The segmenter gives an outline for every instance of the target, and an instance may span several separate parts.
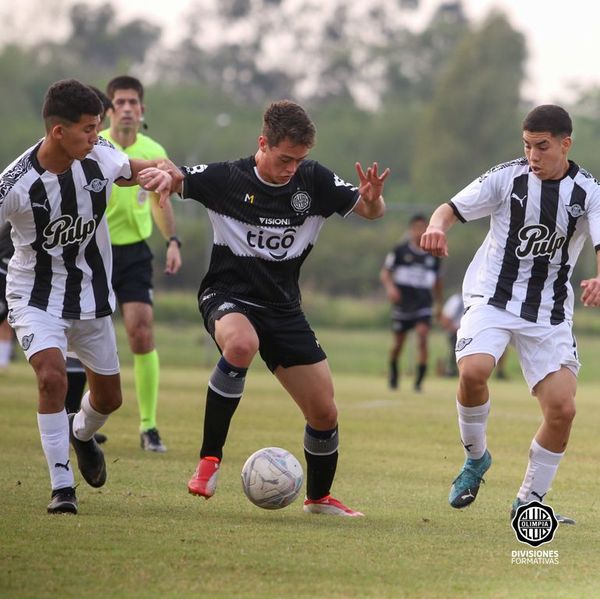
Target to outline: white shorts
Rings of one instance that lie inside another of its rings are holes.
[[[118,374],[120,370],[114,329],[111,317],[107,316],[95,319],[79,320],[58,318],[38,308],[27,306],[22,306],[10,310],[8,317],[9,323],[15,331],[18,340],[28,360],[39,351],[51,348],[58,348],[66,359],[67,351],[73,351],[85,366],[97,374],[106,375]]]
[[[577,376],[580,366],[577,353],[576,341],[572,331],[572,323],[566,321],[557,325],[533,323],[509,312],[486,304],[470,306],[462,318],[460,327],[457,333],[456,358],[458,363],[464,356],[482,353],[492,355],[497,363],[509,344],[516,348],[522,371],[530,390],[550,373],[557,371],[563,366],[567,367]]]

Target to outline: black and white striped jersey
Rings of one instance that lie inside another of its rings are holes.
[[[68,170],[58,175],[44,170],[36,157],[41,142],[26,151],[0,174],[0,222],[9,221],[13,227],[12,235],[15,251],[9,263],[7,281],[7,300],[11,308],[27,305],[36,307],[60,318],[71,319],[89,319],[112,314],[115,302],[111,284],[112,256],[105,211],[111,188],[117,178],[131,178],[129,158],[100,137],[98,142],[83,161],[74,161]]]
[[[432,315],[433,296],[432,291],[440,275],[440,259],[419,248],[414,247],[410,241],[406,241],[393,249],[386,257],[383,267],[390,272],[393,281],[401,293],[401,301],[394,312],[397,318],[406,320]]]
[[[312,160],[304,161],[286,185],[272,185],[261,180],[257,173],[255,159],[251,157],[231,162],[215,163],[182,168],[185,175],[183,197],[197,200],[207,208],[214,235],[210,266],[201,284],[200,293],[209,288],[225,292],[234,297],[259,305],[291,310],[300,304],[300,292],[298,282],[300,267],[311,250],[326,218],[335,213],[345,216],[351,212],[359,197],[357,187],[347,183],[327,168]]]
[[[463,283],[464,306],[485,302],[520,316],[528,321],[555,324],[572,319],[574,295],[570,282],[573,269],[588,233],[596,250],[600,249],[600,183],[586,171],[570,160],[568,173],[560,180],[540,180],[530,171],[526,157],[495,166],[460,192],[449,202],[457,217],[464,222],[487,216],[491,216],[489,233],[470,264]]]

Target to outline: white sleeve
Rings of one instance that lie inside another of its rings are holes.
[[[590,235],[595,251],[600,251],[600,187],[595,187],[594,191],[591,195],[587,207],[587,216]]]
[[[130,161],[129,157],[125,153],[118,150],[111,145],[104,145],[109,142],[104,142],[104,144],[97,144],[92,152],[96,152],[96,159],[100,161],[104,174],[114,181],[123,178],[130,181],[132,175]]]
[[[457,217],[464,222],[488,216],[494,212],[498,206],[503,200],[503,194],[497,189],[495,173],[489,175],[480,177],[473,181],[450,200],[451,205],[455,211]]]
[[[131,166],[129,157],[126,154],[115,149],[113,154],[116,154],[115,161],[116,163],[117,173],[114,178],[116,180],[122,178],[129,180],[132,176]]]

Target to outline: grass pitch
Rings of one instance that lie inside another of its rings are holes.
[[[457,430],[454,399],[456,381],[429,376],[422,394],[415,394],[408,376],[397,393],[387,390],[384,377],[388,332],[355,334],[324,331],[319,336],[331,356],[340,414],[341,454],[333,494],[367,515],[361,520],[303,514],[300,500],[280,511],[262,511],[244,498],[239,474],[246,457],[262,446],[282,446],[302,460],[303,419],[293,403],[259,361],[251,369],[242,403],[233,421],[216,495],[209,502],[187,494],[186,481],[194,469],[201,435],[205,386],[210,369],[193,366],[212,359],[212,347],[204,348],[200,328],[176,330],[158,327],[158,344],[162,361],[159,427],[169,450],[165,455],[148,454],[140,450],[129,355],[121,340],[125,404],[106,425],[108,481],[104,489],[89,488],[77,473],[80,513],[76,516],[49,516],[44,512],[50,496],[46,466],[40,445],[35,416],[35,382],[30,367],[20,360],[0,379],[1,400],[0,413],[0,597],[195,597],[216,598],[493,597],[598,597],[600,535],[597,475],[600,452],[597,433],[600,420],[596,377],[591,366],[579,387],[577,416],[570,446],[548,500],[557,511],[577,518],[576,527],[560,526],[553,542],[539,548],[558,552],[558,565],[518,565],[511,563],[512,551],[533,549],[517,542],[509,523],[509,510],[524,473],[529,443],[539,422],[539,409],[514,367],[509,382],[492,382],[492,411],[487,435],[494,461],[476,503],[462,512],[448,507],[448,487],[464,461]],[[584,363],[596,357],[595,341],[589,340],[583,356]],[[432,354],[441,356],[446,351],[440,339]]]

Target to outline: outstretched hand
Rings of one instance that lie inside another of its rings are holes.
[[[600,306],[600,276],[595,278],[589,279],[581,281],[580,285],[583,290],[581,297],[582,304],[587,307],[596,307]]]
[[[355,166],[360,182],[358,190],[363,200],[367,203],[373,203],[379,200],[382,194],[385,180],[388,176],[390,172],[390,168],[386,168],[384,172],[380,175],[378,175],[378,166],[377,162],[373,162],[372,166],[368,167],[366,173],[364,172],[360,163],[356,161]]]
[[[169,197],[174,191],[175,184],[170,173],[165,170],[153,167],[149,167],[139,172],[137,179],[140,186],[145,189],[159,194],[159,206],[162,208]]]

